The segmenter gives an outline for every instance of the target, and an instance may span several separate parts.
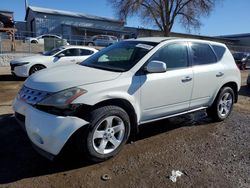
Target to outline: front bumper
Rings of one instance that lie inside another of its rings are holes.
[[[13,74],[19,77],[28,77],[29,75],[29,71],[27,67],[23,65],[24,66],[17,66],[13,68],[15,69],[11,70],[12,74]]]
[[[13,108],[16,114],[18,114],[23,117],[24,122],[18,118],[18,122],[24,125],[24,128],[29,138],[34,145],[38,147],[38,151],[44,151],[42,152],[38,152],[45,156],[43,152],[49,153],[47,156],[54,155],[58,155],[65,144],[75,131],[77,131],[79,128],[88,124],[88,122],[76,117],[70,116],[58,116],[49,114],[45,112],[41,111],[22,101],[18,99],[14,99]]]

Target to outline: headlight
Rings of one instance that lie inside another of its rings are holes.
[[[15,66],[20,66],[25,65],[30,63],[28,62],[23,62],[15,64]]]
[[[73,88],[67,89],[59,92],[47,97],[37,104],[38,105],[49,106],[53,106],[58,108],[62,108],[62,109],[67,107],[71,102],[80,96],[86,93],[87,91],[83,89],[75,87]]]

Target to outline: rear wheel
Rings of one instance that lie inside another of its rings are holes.
[[[213,104],[210,108],[207,109],[207,114],[215,120],[218,121],[222,121],[226,119],[230,114],[232,110],[234,102],[235,96],[233,89],[229,87],[223,87],[220,92],[216,98]]]
[[[118,154],[121,149],[124,145],[128,139],[130,132],[130,124],[129,117],[125,111],[121,108],[116,106],[104,106],[92,111],[89,118],[90,124],[89,128],[85,130],[83,134],[79,134],[77,139],[77,143],[78,147],[83,154],[91,161],[98,162],[106,160]]]
[[[29,72],[29,75],[31,75],[38,71],[39,71],[46,68],[45,66],[41,65],[36,65],[32,66]]]

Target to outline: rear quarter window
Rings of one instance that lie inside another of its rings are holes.
[[[215,53],[216,53],[218,60],[221,60],[224,55],[226,51],[226,48],[222,46],[216,45],[212,45],[213,48]]]

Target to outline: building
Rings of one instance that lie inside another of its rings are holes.
[[[10,17],[14,20],[14,12],[13,11],[5,10],[0,10],[0,14],[2,14],[2,15]]]
[[[34,36],[38,36],[47,33],[51,33],[59,35],[69,40],[77,40],[82,39],[86,36],[91,36],[97,34],[107,34],[116,35],[124,32],[123,31],[124,21],[101,17],[95,16],[85,15],[85,14],[66,11],[52,9],[29,6],[27,9],[25,18],[27,30],[29,32]]]
[[[220,38],[230,40],[234,40],[234,44],[236,45],[243,46],[250,46],[250,33],[243,33],[245,34],[240,34],[228,35],[218,36],[218,38]]]
[[[20,38],[24,38],[27,36],[38,36],[44,34],[55,34],[60,36],[67,40],[72,44],[86,44],[81,42],[86,40],[88,37],[99,34],[105,34],[117,36],[117,37],[122,39],[131,38],[153,36],[163,36],[163,32],[158,30],[150,29],[129,27],[125,26],[125,22],[120,20],[96,16],[89,15],[67,11],[44,8],[32,6],[28,6],[26,10],[25,23],[23,22],[17,23],[16,26],[19,31]],[[231,50],[236,51],[246,51],[250,52],[250,34],[244,34],[221,36],[212,37],[208,36],[197,35],[178,33],[171,32],[170,37],[192,38],[215,41],[225,43]],[[24,24],[26,28],[24,30]]]

